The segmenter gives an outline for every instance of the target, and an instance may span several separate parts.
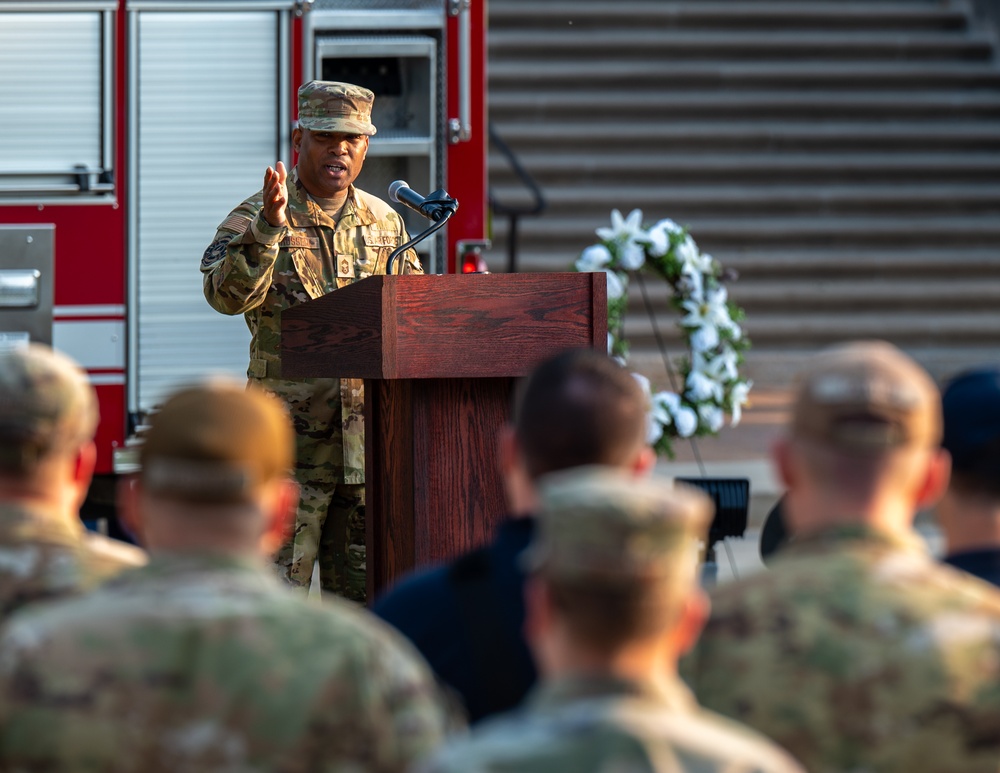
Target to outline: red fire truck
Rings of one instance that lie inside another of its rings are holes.
[[[485,0],[0,0],[0,346],[17,346],[30,339],[50,343],[84,365],[100,396],[99,476],[92,491],[94,503],[108,502],[117,463],[137,423],[170,389],[209,373],[245,374],[249,336],[242,318],[218,315],[204,301],[198,264],[217,226],[234,205],[260,187],[264,169],[279,159],[290,162],[297,85],[314,78],[361,83],[376,92],[373,121],[377,127],[358,186],[387,200],[387,185],[400,178],[422,194],[444,187],[461,205],[441,235],[420,245],[426,268],[435,273],[454,272],[484,244],[486,225]],[[429,223],[400,207],[412,234]]]

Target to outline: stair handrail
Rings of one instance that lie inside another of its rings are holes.
[[[518,220],[523,216],[538,216],[547,208],[547,201],[538,183],[524,167],[515,153],[500,136],[493,122],[488,121],[488,134],[490,142],[500,151],[524,187],[528,189],[534,201],[530,206],[510,206],[499,201],[491,184],[488,189],[488,198],[492,212],[496,215],[503,215],[509,217],[508,242],[507,246],[508,260],[507,273],[515,273],[517,265]]]

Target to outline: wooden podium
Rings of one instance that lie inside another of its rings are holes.
[[[599,273],[572,273],[373,276],[286,311],[282,314],[282,378],[361,378],[365,380],[367,546],[368,594],[370,599],[397,576],[416,566],[439,561],[487,541],[506,511],[498,458],[498,431],[509,416],[514,380],[530,372],[538,362],[568,348],[607,348],[606,276]]]

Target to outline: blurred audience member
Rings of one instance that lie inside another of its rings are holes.
[[[598,464],[624,468],[638,475],[650,471],[656,456],[646,443],[647,407],[645,393],[631,374],[604,354],[591,350],[571,350],[540,364],[519,388],[512,424],[503,429],[498,443],[510,514],[492,543],[445,566],[424,570],[402,580],[375,604],[374,612],[403,632],[425,656],[439,677],[461,696],[472,722],[518,704],[536,679],[536,671],[522,633],[524,618],[523,571],[516,560],[533,536],[537,503],[535,480],[546,473],[578,466]]]
[[[938,518],[946,540],[946,562],[996,585],[1000,585],[1000,368],[984,368],[958,375],[946,388],[942,399],[944,419],[944,447],[952,456],[952,473],[949,487],[937,509]]]
[[[177,392],[153,417],[140,451],[141,473],[131,486],[122,486],[121,511],[152,554],[150,565],[109,582],[89,596],[26,610],[12,618],[0,645],[0,768],[27,771],[186,771],[400,771],[438,745],[446,722],[433,676],[400,635],[348,601],[313,603],[280,582],[266,561],[284,540],[297,500],[297,486],[290,477],[294,451],[292,426],[279,400],[262,392],[226,381]]]
[[[542,480],[538,528],[524,559],[528,569],[526,634],[543,677],[522,708],[480,724],[469,737],[447,746],[423,769],[429,773],[497,772],[546,773],[717,771],[797,771],[801,769],[779,748],[750,730],[700,709],[676,675],[677,659],[696,639],[709,609],[697,582],[698,540],[705,538],[712,512],[710,500],[699,491],[652,480],[638,480],[620,470],[596,466],[557,473]]]
[[[145,564],[145,553],[136,547],[85,531],[78,511],[86,496],[95,466],[96,450],[93,440],[98,418],[97,398],[83,371],[68,358],[38,343],[0,352],[0,620],[27,602],[70,594],[88,588],[126,568]]]
[[[936,503],[948,484],[949,456],[941,447],[941,398],[931,378],[912,360],[886,342],[854,342],[826,350],[806,362],[797,388],[788,435],[775,446],[775,465],[788,490],[782,508],[794,538],[774,558],[769,571],[720,589],[713,595],[713,613],[683,672],[704,705],[753,726],[783,745],[811,771],[915,771],[940,773],[996,771],[1000,755],[1000,592],[932,559],[911,527],[916,510]]]

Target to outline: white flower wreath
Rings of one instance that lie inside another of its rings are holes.
[[[724,424],[726,413],[730,414],[732,427],[739,423],[752,383],[740,375],[739,367],[750,344],[739,324],[745,317],[743,310],[728,300],[723,269],[717,260],[701,252],[687,230],[666,218],[645,229],[642,225],[642,212],[636,208],[625,219],[617,209],[611,213],[611,227],[596,229],[600,242],[584,249],[574,267],[579,272],[603,271],[607,274],[609,330],[608,351],[625,364],[630,350],[623,331],[630,273],[649,268],[668,282],[674,291],[672,304],[683,316],[677,322],[691,354],[678,363],[685,387],[679,394],[665,390],[652,394],[648,379],[635,373],[650,399],[649,441],[658,453],[672,456],[672,439],[717,434]]]

